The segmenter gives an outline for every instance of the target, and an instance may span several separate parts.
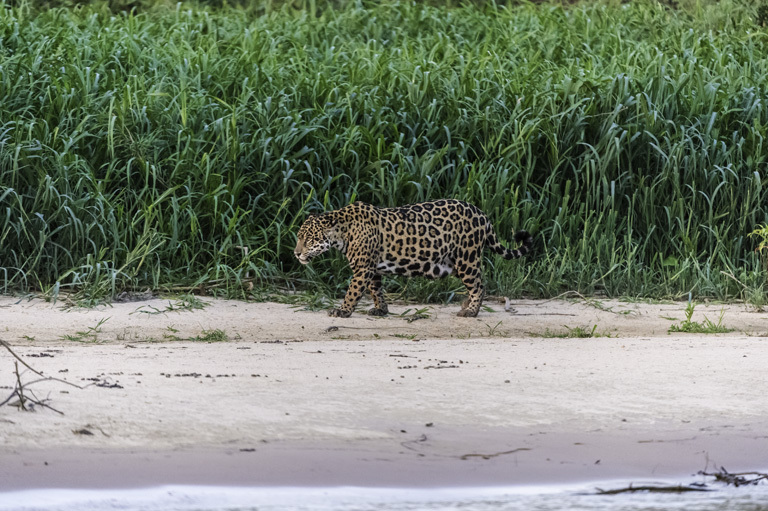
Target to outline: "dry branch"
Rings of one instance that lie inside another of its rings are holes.
[[[29,387],[34,384],[44,381],[55,381],[69,385],[82,390],[82,387],[61,379],[47,376],[32,367],[28,364],[17,354],[13,350],[6,341],[0,339],[0,346],[5,347],[16,360],[14,363],[15,368],[14,373],[16,377],[16,384],[11,394],[4,400],[0,402],[0,406],[8,404],[15,396],[19,400],[10,404],[13,406],[18,406],[20,410],[27,411],[32,410],[32,407],[28,407],[27,403],[47,408],[62,415],[62,412],[47,404],[48,398],[44,399],[39,399]],[[19,362],[29,370],[41,378],[28,382],[22,382],[19,367]]]
[[[625,493],[645,492],[646,493],[673,493],[696,492],[714,491],[710,489],[699,485],[691,484],[693,485],[670,485],[666,486],[662,485],[657,486],[653,485],[636,486],[630,485],[624,488],[605,490],[598,488],[596,488],[598,495],[611,495]]]
[[[687,485],[649,485],[635,486],[631,484],[627,487],[607,490],[596,488],[597,495],[610,495],[626,493],[644,492],[651,493],[676,493],[691,492],[714,491],[714,488],[709,488],[705,483],[694,483]],[[761,483],[768,482],[768,473],[754,472],[748,472],[730,473],[723,467],[717,472],[711,473],[704,470],[699,471],[697,474],[715,478],[715,482],[725,483],[726,485],[741,486],[756,485]]]
[[[721,466],[718,472],[711,473],[704,471],[699,471],[698,474],[706,476],[714,477],[717,482],[721,482],[727,485],[732,485],[736,487],[750,485],[756,485],[762,482],[768,482],[768,473],[752,472],[729,473],[725,468]]]

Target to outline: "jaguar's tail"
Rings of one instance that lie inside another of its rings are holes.
[[[516,242],[522,244],[516,249],[510,249],[506,248],[500,244],[492,228],[488,232],[487,244],[488,248],[495,253],[504,257],[504,259],[512,259],[522,257],[529,253],[533,245],[533,237],[526,231],[522,230],[515,233],[514,238]]]

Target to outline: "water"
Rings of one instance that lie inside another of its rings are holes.
[[[675,494],[644,493],[603,496],[590,494],[597,485],[605,489],[626,487],[627,483],[613,482],[596,485],[489,488],[401,489],[347,487],[322,488],[290,487],[246,488],[234,487],[168,486],[143,489],[119,490],[36,490],[0,493],[0,511],[291,511],[414,511],[418,510],[495,511],[548,511],[552,510],[629,511],[693,510],[700,511],[768,511],[768,485],[736,488],[730,487],[716,487],[716,491]]]

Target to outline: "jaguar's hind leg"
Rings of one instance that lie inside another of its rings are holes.
[[[457,275],[462,281],[467,289],[468,297],[462,304],[462,308],[457,315],[461,317],[475,317],[478,315],[484,296],[485,291],[482,282],[482,275],[479,267],[462,264],[457,264]]]
[[[374,316],[385,316],[388,312],[388,307],[385,301],[382,283],[382,276],[378,273],[373,276],[369,285],[369,290],[374,301],[374,307],[369,310],[367,314]]]
[[[470,292],[468,285],[468,293],[470,293],[470,297],[466,300],[467,306],[458,312],[456,316],[463,317],[475,317],[478,315],[484,296],[484,288],[481,283],[478,288],[474,286]]]

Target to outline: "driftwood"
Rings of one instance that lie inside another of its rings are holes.
[[[715,488],[711,488],[705,483],[693,483],[688,485],[651,485],[635,486],[631,484],[628,487],[608,490],[596,488],[596,495],[612,495],[626,493],[644,492],[651,493],[673,493],[715,491]],[[710,473],[704,470],[698,472],[698,475],[710,477],[714,477],[715,482],[738,487],[768,483],[768,473],[750,472],[729,473],[725,468],[721,466],[719,471]]]
[[[47,408],[62,415],[62,412],[54,408],[47,403],[48,398],[42,399],[38,398],[30,388],[30,386],[43,381],[56,381],[80,389],[81,387],[70,382],[58,378],[47,376],[32,367],[28,364],[17,354],[13,350],[6,341],[0,339],[0,346],[4,347],[16,360],[14,363],[16,380],[14,388],[10,395],[4,400],[0,402],[0,406],[6,405],[15,406],[24,411],[32,411],[35,405]],[[30,371],[41,377],[31,381],[22,382],[21,375],[22,374],[19,370],[19,362]],[[16,397],[17,401],[10,403]]]
[[[642,492],[647,493],[673,493],[696,492],[714,491],[704,485],[695,483],[690,485],[652,485],[634,486],[630,484],[628,487],[616,489],[606,490],[599,488],[596,489],[598,495],[613,495],[617,494]]]
[[[697,474],[707,476],[714,477],[716,481],[735,486],[735,487],[760,484],[762,482],[768,482],[768,473],[752,472],[729,473],[725,468],[721,466],[718,472],[711,473],[704,471],[699,471]]]

